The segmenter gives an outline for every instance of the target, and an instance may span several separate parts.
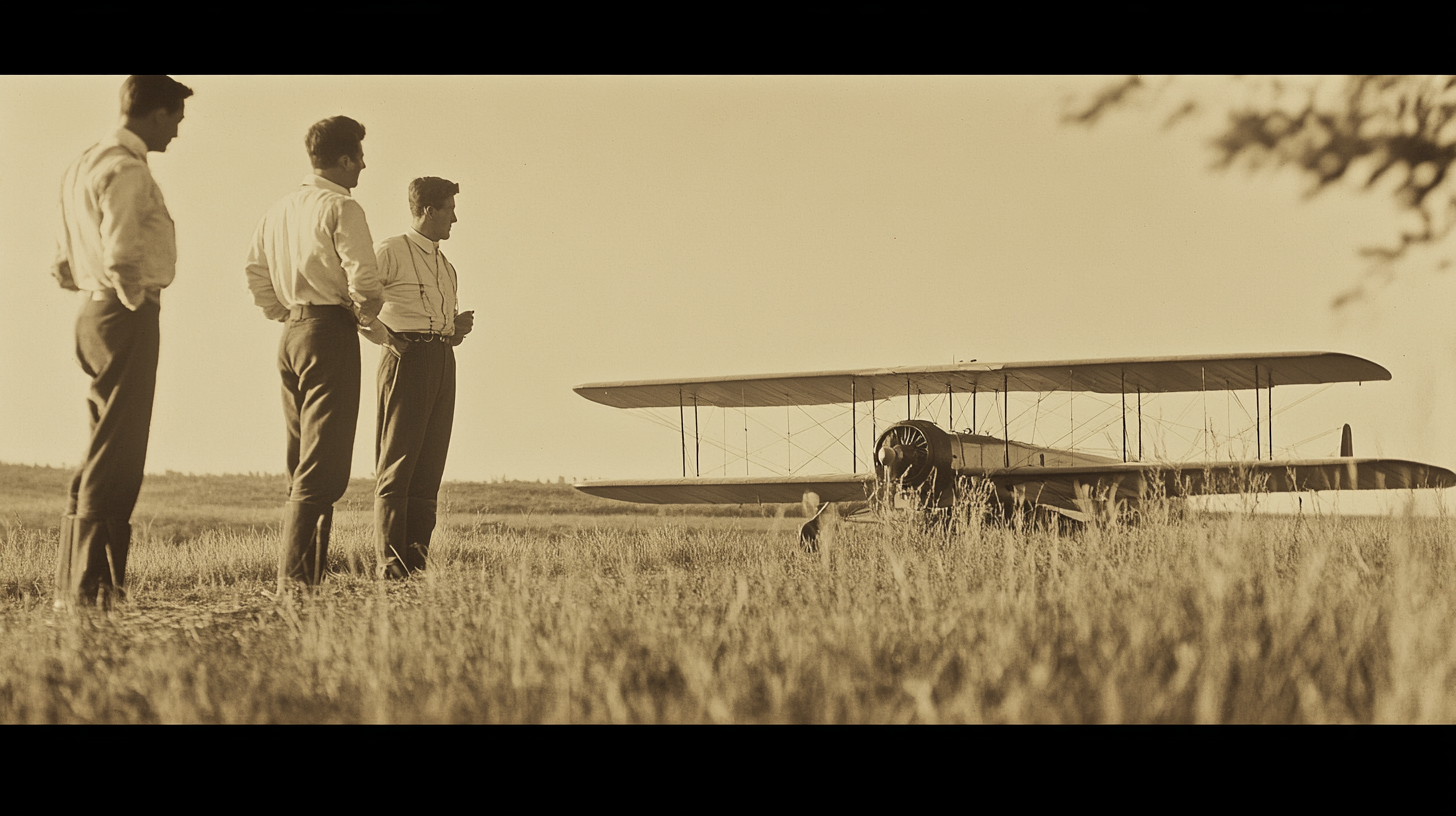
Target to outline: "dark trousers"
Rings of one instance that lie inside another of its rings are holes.
[[[446,342],[412,342],[401,359],[383,348],[378,373],[378,420],[376,438],[376,525],[375,546],[381,574],[396,577],[424,568],[430,540],[436,522],[436,504],[452,433],[456,388],[456,368],[453,347]]]
[[[81,367],[92,379],[88,400],[91,436],[80,467],[72,479],[59,550],[57,573],[58,599],[68,603],[90,604],[122,596],[130,537],[130,518],[142,484],[154,395],[159,348],[159,304],[148,300],[133,313],[113,297],[84,301],[76,326],[76,354]]]
[[[291,579],[314,585],[322,580],[325,570],[333,504],[342,497],[348,486],[360,398],[360,355],[356,320],[347,308],[331,306],[303,306],[295,308],[288,320],[279,346],[279,365],[287,439],[287,470],[290,482],[280,559],[280,588]]]

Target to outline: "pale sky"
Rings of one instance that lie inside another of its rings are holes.
[[[242,268],[253,229],[267,208],[310,172],[302,137],[313,121],[343,113],[364,123],[366,168],[355,191],[377,240],[406,230],[408,180],[430,174],[459,182],[458,223],[443,248],[460,273],[460,308],[476,310],[476,330],[457,351],[460,393],[446,479],[660,478],[681,475],[676,411],[670,428],[579,398],[569,389],[584,382],[937,364],[1279,351],[1339,351],[1370,358],[1393,372],[1393,382],[1336,386],[1274,417],[1280,455],[1331,456],[1343,421],[1354,425],[1356,452],[1456,466],[1456,342],[1448,328],[1454,281],[1413,263],[1373,299],[1336,314],[1328,304],[1364,270],[1358,246],[1389,241],[1399,223],[1387,198],[1337,191],[1304,201],[1305,181],[1291,174],[1212,173],[1204,142],[1217,122],[1206,119],[1163,132],[1156,118],[1126,111],[1089,130],[1059,124],[1066,99],[1105,82],[1090,78],[260,77],[177,76],[194,90],[177,141],[149,161],[178,227],[177,281],[163,293],[161,354],[148,472],[281,473],[284,438],[276,350],[281,329],[253,305]],[[120,77],[0,77],[0,225],[9,295],[0,306],[0,462],[75,466],[85,445],[87,379],[73,358],[76,299],[50,279],[59,181],[67,164],[116,124]],[[830,451],[820,463],[772,446],[772,428],[807,426],[807,415],[769,409],[753,418],[754,476],[789,463],[796,473],[847,471],[850,454]],[[742,473],[742,415],[701,417],[717,442],[704,445],[702,472]],[[367,344],[354,476],[372,474],[376,347]],[[1061,397],[1019,434],[1045,444],[1070,423]],[[1240,426],[1239,407],[1222,396],[1193,408]],[[1275,389],[1276,413],[1316,389]],[[1072,413],[1096,413],[1079,396]],[[1315,436],[1306,450],[1282,447]]]

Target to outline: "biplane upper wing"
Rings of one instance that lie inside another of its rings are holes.
[[[616,500],[661,504],[723,504],[800,503],[807,492],[815,493],[822,502],[865,501],[872,490],[875,479],[872,474],[844,474],[838,475],[783,477],[693,477],[678,479],[640,480],[602,480],[575,484],[576,489],[589,494]]]
[[[676,380],[652,380],[585,384],[573,389],[588,400],[619,408],[646,408],[691,405],[737,407],[837,404],[897,397],[913,392],[925,394],[1006,391],[1031,392],[1072,391],[1103,393],[1153,393],[1242,390],[1281,385],[1391,380],[1391,372],[1373,362],[1347,354],[1316,352],[1208,356],[1148,357],[1015,363],[965,363],[947,366],[888,368]]]
[[[1440,488],[1456,486],[1456,473],[1441,467],[1403,460],[1366,458],[1296,460],[1182,464],[1124,463],[1069,467],[1034,467],[962,471],[960,475],[991,480],[1002,499],[1015,499],[1067,509],[1078,509],[1078,499],[1088,496],[1133,501],[1153,495],[1174,497],[1252,492],[1299,492],[1303,491]]]

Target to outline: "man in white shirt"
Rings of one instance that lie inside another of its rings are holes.
[[[147,152],[163,152],[176,136],[191,89],[166,76],[130,76],[121,87],[122,125],[86,151],[67,169],[61,186],[59,246],[52,274],[62,287],[85,295],[76,324],[76,348],[79,364],[92,379],[88,401],[91,437],[81,465],[71,483],[67,511],[62,521],[57,574],[57,607],[108,605],[124,598],[124,579],[131,532],[129,521],[142,483],[158,363],[160,293],[175,276],[176,250],[174,225],[147,164]]]
[[[350,194],[365,166],[362,145],[365,128],[353,119],[340,116],[319,121],[309,130],[305,142],[314,169],[298,189],[275,204],[257,226],[247,262],[247,278],[256,303],[269,319],[285,322],[278,358],[288,439],[286,457],[290,488],[285,510],[279,568],[280,592],[295,584],[318,585],[325,576],[333,506],[347,490],[360,397],[359,326],[373,323],[382,305],[382,292],[368,226],[361,206]]]
[[[376,323],[360,332],[383,347],[377,376],[378,396],[376,455],[375,546],[380,577],[401,578],[424,568],[436,517],[437,500],[452,431],[456,386],[454,349],[473,328],[473,312],[460,313],[457,307],[458,275],[438,246],[450,237],[459,185],[436,176],[412,180],[408,194],[414,228],[378,243],[375,248],[386,300]]]

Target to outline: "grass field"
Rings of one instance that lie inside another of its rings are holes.
[[[559,485],[449,485],[428,572],[406,583],[373,582],[367,484],[355,484],[336,515],[331,579],[317,596],[274,598],[281,477],[149,476],[135,517],[129,604],[109,617],[56,614],[49,603],[66,472],[0,464],[0,722],[372,722],[1008,722],[1456,722],[1456,617],[1453,613],[1453,526],[1447,518],[1202,515],[1086,530],[1072,535],[971,526],[948,536],[907,523],[829,525],[820,553],[804,554],[793,540],[797,522],[773,508],[728,509],[742,517],[646,513],[605,515],[595,501]]]

